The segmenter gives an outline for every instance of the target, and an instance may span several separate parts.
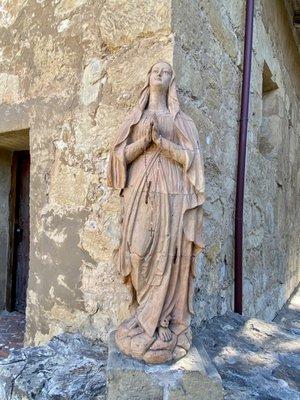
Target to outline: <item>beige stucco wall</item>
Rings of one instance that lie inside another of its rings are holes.
[[[146,71],[155,60],[162,58],[172,61],[173,37],[170,26],[170,1],[155,2],[113,1],[92,2],[84,0],[52,2],[31,0],[15,2],[5,5],[0,22],[1,58],[0,92],[5,114],[9,116],[8,120],[9,128],[1,121],[1,130],[14,130],[14,121],[23,128],[30,127],[31,175],[30,201],[31,219],[30,271],[27,306],[27,343],[39,343],[64,330],[81,330],[89,336],[106,338],[107,332],[128,313],[129,295],[116,273],[111,262],[111,254],[117,242],[118,228],[119,198],[107,188],[105,174],[108,151],[114,140],[117,128],[126,114],[135,103],[144,81]]]
[[[0,310],[5,309],[6,303],[6,283],[8,263],[9,235],[9,197],[11,185],[11,152],[6,150],[0,149]]]
[[[129,294],[112,265],[111,256],[118,237],[119,197],[106,187],[105,175],[108,151],[114,140],[118,126],[135,103],[149,66],[158,59],[164,58],[174,64],[182,107],[192,116],[198,126],[204,151],[207,182],[207,202],[205,206],[205,252],[199,257],[195,297],[196,315],[193,324],[232,309],[233,271],[233,222],[242,53],[244,10],[241,1],[189,1],[187,6],[178,0],[149,1],[121,0],[62,0],[58,2],[21,0],[4,5],[0,19],[0,111],[6,109],[7,122],[0,121],[1,130],[10,130],[30,127],[31,171],[30,209],[31,213],[31,240],[26,339],[28,344],[37,344],[64,330],[80,330],[89,336],[106,339],[108,331],[129,313]],[[265,218],[266,197],[281,205],[287,197],[275,197],[272,189],[258,191],[260,181],[267,185],[270,180],[264,173],[268,161],[255,150],[254,135],[261,123],[261,72],[264,47],[261,43],[255,54],[251,101],[251,115],[247,172],[246,211],[248,222],[245,228],[246,240],[246,278],[253,283],[253,291],[246,289],[247,312],[264,316],[260,304],[272,301],[272,312],[277,309],[296,283],[295,267],[299,261],[295,255],[300,243],[284,247],[283,235],[277,235],[270,250],[262,241],[254,259],[249,259],[255,249],[251,235],[254,230],[260,238],[261,227],[267,225],[276,231],[279,206],[270,210],[273,217]],[[272,270],[280,271],[285,267],[284,284],[271,283],[275,290],[284,285],[285,291],[276,304],[268,293],[268,283],[262,291],[257,271],[264,271],[263,277],[267,283]],[[284,101],[289,96],[289,103],[295,117],[299,112],[293,86],[288,83],[282,62],[278,60],[277,69]],[[292,182],[285,195],[293,202],[300,190],[294,179],[299,166],[287,151],[279,157],[291,173],[286,177]],[[253,206],[259,201],[264,219],[260,226],[255,226]],[[274,41],[266,33],[265,46],[276,55],[280,40]],[[285,254],[280,263],[272,258],[267,266],[268,252],[281,254]],[[256,15],[255,29],[264,29],[259,6]],[[298,147],[299,128],[295,128],[293,149]],[[296,218],[290,208],[286,211],[291,221]],[[286,225],[287,234],[291,235],[296,230]],[[291,135],[283,133],[286,141]]]

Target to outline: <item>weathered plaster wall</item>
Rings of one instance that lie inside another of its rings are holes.
[[[9,231],[9,196],[11,185],[11,152],[6,150],[0,149],[0,310],[5,309],[6,297],[6,282],[8,262]]]
[[[178,0],[149,1],[123,0],[62,0],[58,1],[20,0],[4,4],[0,14],[0,111],[5,109],[6,121],[0,120],[0,129],[7,130],[30,127],[31,173],[30,209],[31,213],[31,240],[26,339],[28,344],[44,342],[58,332],[80,330],[89,336],[106,339],[108,331],[129,313],[129,293],[122,284],[111,262],[111,256],[118,239],[119,196],[107,188],[105,176],[108,151],[114,140],[118,127],[126,114],[135,104],[147,70],[154,61],[163,58],[173,63],[178,79],[179,92],[182,106],[196,120],[204,150],[207,185],[207,202],[205,206],[205,252],[199,257],[196,293],[196,315],[194,323],[231,309],[233,264],[233,223],[235,180],[244,15],[242,1],[189,1],[188,5]],[[248,173],[254,167],[253,186],[257,187],[254,176],[263,176],[265,185],[269,182],[249,151]],[[263,266],[259,263],[267,256],[257,253],[255,262],[250,260],[246,275],[257,281],[254,271]],[[292,286],[293,268],[289,266],[285,280],[289,282],[286,297]],[[265,270],[266,280],[270,270],[278,265],[272,261]],[[246,292],[245,300],[253,303],[253,293]],[[258,114],[253,125],[260,126],[261,118]],[[254,77],[257,90],[261,85],[260,78]],[[252,95],[251,104],[257,104],[259,97]],[[247,235],[252,228],[253,222],[245,228]],[[251,202],[247,191],[248,216]],[[290,168],[289,156],[283,161]],[[257,198],[263,202],[264,198],[258,193]],[[294,103],[290,98],[291,109]]]
[[[105,175],[108,152],[115,138],[117,129],[126,114],[135,103],[145,78],[145,73],[151,64],[160,57],[172,61],[172,37],[170,23],[170,1],[166,0],[159,2],[150,1],[144,2],[113,0],[101,1],[73,0],[49,1],[21,1],[3,4],[0,21],[0,89],[1,101],[9,112],[11,125],[14,121],[13,114],[22,110],[30,128],[31,172],[30,206],[31,218],[30,274],[28,292],[26,343],[40,343],[62,330],[81,330],[90,336],[106,337],[107,332],[128,313],[128,291],[122,284],[111,262],[111,254],[117,242],[118,230],[119,197],[107,189]]]

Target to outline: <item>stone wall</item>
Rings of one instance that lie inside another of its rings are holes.
[[[11,152],[9,151],[0,149],[0,310],[5,309],[6,299],[6,280],[8,264],[9,234],[9,199],[11,175]]]
[[[242,2],[212,1],[190,1],[188,6],[179,0],[173,2],[173,29],[175,33],[174,66],[178,76],[178,84],[181,103],[184,109],[195,121],[199,130],[205,161],[205,169],[207,200],[204,206],[204,227],[206,250],[198,259],[195,298],[195,309],[197,310],[194,323],[198,324],[203,320],[232,309],[233,281],[233,237],[236,163],[238,130],[239,98],[241,79],[241,61],[244,8]]]
[[[182,107],[196,121],[204,151],[207,186],[207,202],[205,206],[205,252],[199,258],[195,298],[196,310],[195,324],[232,308],[233,278],[233,224],[244,19],[243,1],[189,1],[188,6],[180,0],[145,1],[126,0],[64,0],[56,1],[34,0],[19,0],[4,4],[0,14],[0,111],[5,109],[6,122],[0,121],[1,131],[30,128],[31,172],[30,204],[31,224],[30,275],[29,279],[26,340],[28,344],[38,344],[63,331],[81,331],[88,336],[106,339],[108,331],[129,313],[129,294],[112,265],[111,256],[118,239],[119,196],[107,188],[105,177],[108,152],[123,118],[135,104],[147,71],[153,62],[162,58],[174,64]],[[275,199],[272,189],[253,193],[258,189],[257,174],[265,187],[269,182],[264,167],[269,161],[255,149],[254,136],[261,124],[261,111],[251,118],[247,172],[247,200],[245,214],[249,222],[246,228],[246,294],[247,312],[258,315],[265,309],[255,303],[274,299],[265,291],[264,297],[257,275],[272,252],[280,259],[283,250],[285,254],[280,263],[273,258],[269,260],[264,275],[267,282],[272,271],[286,269],[284,280],[285,291],[279,303],[271,306],[276,310],[295,284],[296,248],[288,239],[280,239],[280,248],[269,248],[261,241],[261,253],[253,246],[252,229],[258,234],[266,223],[276,229],[276,216],[283,205],[271,209],[269,221],[258,226],[254,222],[257,201],[264,216],[265,196],[279,204],[284,204],[285,196]],[[256,49],[250,107],[261,110],[261,93],[256,94],[261,86],[262,49]],[[287,151],[275,158],[292,170],[286,177],[293,179],[298,167]],[[295,180],[291,180],[289,192],[282,190],[291,200],[291,208],[286,211],[290,221],[294,220],[292,205],[296,195]],[[291,109],[296,107],[294,89],[282,78],[281,93],[289,93]],[[279,42],[272,41],[266,32],[265,41],[277,57]],[[259,5],[256,14],[256,29],[263,29],[262,13]],[[294,230],[280,225],[291,236]],[[297,139],[295,127],[294,132],[295,148]],[[284,65],[278,61],[279,72]],[[259,170],[258,159],[264,163]],[[252,293],[247,282],[252,282]],[[285,141],[291,137],[284,133]],[[273,280],[272,287],[279,287]],[[299,193],[299,172],[297,187]],[[296,108],[293,113],[296,120]]]
[[[299,282],[300,246],[300,221],[299,206],[300,184],[300,135],[300,62],[299,49],[294,41],[292,29],[284,3],[277,0],[273,2],[264,1],[257,4],[253,42],[253,60],[250,105],[249,136],[248,144],[246,190],[245,195],[245,259],[244,299],[245,315],[271,320],[289,297]]]
[[[245,221],[244,234],[244,314],[271,320],[289,297],[299,281],[300,222],[299,217],[299,162],[299,123],[300,57],[285,7],[281,1],[256,2],[253,45],[253,62],[251,83],[244,214]],[[205,230],[206,251],[199,257],[196,293],[195,297],[197,313],[194,323],[198,323],[205,319],[232,309],[233,293],[233,243],[237,153],[242,72],[243,42],[245,10],[241,1],[191,1],[188,8],[179,0],[173,2],[172,28],[175,33],[174,66],[177,72],[182,106],[197,123],[204,152],[207,187],[207,201],[205,205]]]

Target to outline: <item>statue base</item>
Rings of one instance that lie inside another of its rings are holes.
[[[111,333],[109,341],[109,350],[107,370],[107,376],[108,400],[161,400],[165,399],[172,400],[192,400],[196,399],[207,400],[216,400],[223,399],[223,392],[221,379],[214,365],[212,364],[206,351],[202,348],[198,351],[195,346],[192,346],[185,357],[171,364],[163,364],[149,365],[125,355],[118,348],[115,341],[115,331]]]
[[[182,332],[177,336],[170,330],[171,337],[169,341],[164,341],[160,339],[158,335],[150,336],[139,326],[132,328],[131,325],[135,318],[132,317],[121,323],[115,333],[115,341],[121,352],[127,356],[131,356],[141,361],[143,361],[147,364],[160,364],[173,362],[182,358],[186,355],[192,344],[192,336],[190,328]]]

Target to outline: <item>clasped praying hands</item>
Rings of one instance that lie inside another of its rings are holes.
[[[145,142],[147,148],[152,142],[156,144],[157,146],[161,147],[161,136],[159,132],[158,122],[155,112],[152,117],[149,126],[149,130],[148,128],[145,138]]]

